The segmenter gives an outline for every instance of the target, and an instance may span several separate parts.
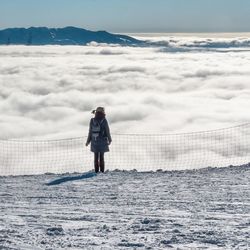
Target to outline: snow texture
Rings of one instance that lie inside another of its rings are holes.
[[[239,167],[217,168],[209,168],[200,170],[157,172],[114,171],[96,175],[91,173],[81,174],[23,176],[13,177],[0,177],[0,249],[34,250],[39,249],[250,249],[250,170],[249,165]],[[61,184],[55,185],[46,185],[56,180]]]

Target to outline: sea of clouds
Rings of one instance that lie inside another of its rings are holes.
[[[236,125],[250,121],[250,38],[209,38],[187,37],[147,37],[148,46],[138,47],[123,47],[116,45],[112,45],[91,43],[87,46],[0,46],[0,139],[27,138],[65,138],[86,135],[92,110],[99,106],[105,106],[112,133],[176,133],[215,129]]]

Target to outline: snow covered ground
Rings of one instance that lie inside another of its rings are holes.
[[[194,170],[159,172],[114,171],[86,177],[91,178],[78,178],[80,174],[60,175],[47,175],[4,177],[0,177],[0,249],[142,249],[250,249],[250,170],[249,165],[239,167],[213,168]],[[62,184],[54,185],[45,185],[55,180],[61,180]],[[69,176],[73,177],[70,181]]]

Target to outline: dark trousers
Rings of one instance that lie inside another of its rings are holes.
[[[98,173],[99,171],[104,172],[105,165],[104,162],[104,152],[96,152],[98,153],[94,153],[94,160],[95,172]]]

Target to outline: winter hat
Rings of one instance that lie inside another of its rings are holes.
[[[105,114],[105,110],[104,107],[97,107],[95,111],[94,109],[92,112],[93,114],[97,112],[100,113]]]

